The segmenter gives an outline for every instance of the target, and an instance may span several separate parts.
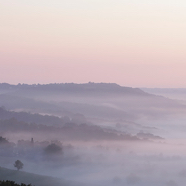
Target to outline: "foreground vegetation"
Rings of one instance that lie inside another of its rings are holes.
[[[7,181],[2,180],[4,181],[0,181],[0,186],[31,186],[31,184],[26,185],[26,184],[23,183],[19,184],[18,184],[13,181],[5,180]]]

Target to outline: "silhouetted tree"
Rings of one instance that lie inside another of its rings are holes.
[[[22,169],[24,164],[19,160],[17,160],[16,162],[15,160],[14,167],[18,168],[16,169],[18,170]]]

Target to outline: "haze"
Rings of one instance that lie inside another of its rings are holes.
[[[184,163],[186,160],[185,148],[186,144],[185,133],[186,109],[185,100],[179,100],[179,93],[180,89],[171,89],[171,94],[174,99],[147,93],[138,88],[125,87],[112,83],[89,83],[83,84],[68,83],[52,84],[35,84],[31,85],[25,84],[12,85],[7,83],[0,83],[0,167],[0,180],[12,180],[18,183],[23,183],[41,186],[51,186],[55,185],[72,186],[82,186],[86,185],[95,186],[128,186],[132,185],[143,186],[171,186],[184,185],[186,177],[186,171]],[[14,163],[17,160],[21,161],[24,165],[21,170],[15,170]],[[184,88],[181,95],[186,95]],[[153,91],[153,89],[144,89],[147,91]],[[157,93],[159,89],[155,89]]]
[[[186,82],[186,58],[185,54],[186,42],[186,2],[181,0],[173,1],[163,0],[159,1],[147,0],[40,0],[27,1],[23,0],[0,0],[0,186],[2,180],[9,180],[34,186],[132,186],[184,186],[186,179],[186,151]]]

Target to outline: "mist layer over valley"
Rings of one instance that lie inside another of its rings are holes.
[[[30,85],[25,84],[11,85],[3,82],[0,86],[0,164],[2,170],[1,179],[11,179],[21,183],[22,182],[29,184],[31,179],[35,185],[46,185],[46,182],[35,181],[49,179],[48,185],[57,185],[55,184],[78,186],[78,185],[107,186],[121,185],[158,186],[169,186],[184,185],[186,178],[186,169],[185,165],[186,157],[186,142],[185,138],[186,128],[186,108],[185,101],[179,98],[176,93],[173,97],[169,97],[152,93],[143,89],[127,87],[122,87],[116,84],[98,83],[76,84],[50,84],[42,85],[38,84]],[[15,169],[13,165],[17,159],[24,163],[23,169],[19,171],[19,179],[16,179],[17,171],[12,172],[8,169]],[[28,174],[24,180],[22,174]],[[45,176],[41,178],[37,178],[37,176]]]

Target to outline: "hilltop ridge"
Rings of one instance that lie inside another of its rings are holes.
[[[25,91],[27,90],[32,91],[54,91],[54,92],[58,91],[66,93],[66,92],[73,93],[92,93],[90,92],[97,93],[107,93],[116,94],[127,94],[134,95],[147,96],[151,95],[138,88],[127,87],[121,86],[115,83],[94,83],[90,82],[88,83],[81,84],[71,83],[61,83],[41,84],[33,84],[31,85],[27,84],[23,84],[13,85],[6,83],[0,83],[0,91],[3,92]]]

